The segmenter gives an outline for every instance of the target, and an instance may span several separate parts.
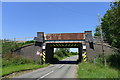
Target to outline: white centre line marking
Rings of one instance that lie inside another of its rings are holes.
[[[46,74],[39,78],[43,78],[54,72],[55,71],[52,71]]]

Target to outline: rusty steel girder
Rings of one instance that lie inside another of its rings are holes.
[[[60,33],[56,34],[45,34],[45,40],[84,40],[85,38],[85,33]]]

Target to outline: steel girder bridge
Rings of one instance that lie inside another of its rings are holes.
[[[36,45],[40,46],[42,48],[41,53],[43,53],[43,58],[42,58],[45,63],[50,63],[52,61],[54,54],[54,48],[78,48],[78,55],[79,57],[78,62],[81,62],[82,60],[87,61],[86,57],[87,58],[86,54],[84,54],[82,53],[86,51],[86,45],[85,47],[86,42],[93,42],[92,33],[92,31],[86,31],[83,33],[64,33],[44,34],[44,32],[37,32],[37,37],[35,37],[36,43]]]

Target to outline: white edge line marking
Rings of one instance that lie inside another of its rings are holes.
[[[46,74],[39,78],[43,78],[54,72],[55,71],[52,71]]]
[[[64,64],[59,67],[57,68],[60,68],[64,66]]]

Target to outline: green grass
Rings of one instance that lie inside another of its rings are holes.
[[[24,46],[31,44],[34,44],[36,42],[33,40],[24,42],[18,43],[14,41],[8,40],[4,40],[3,43],[0,39],[0,45],[2,45],[2,54],[8,54],[13,52],[17,49]],[[2,43],[1,44],[1,42],[2,42]]]
[[[24,70],[28,70],[40,68],[47,66],[48,66],[48,64],[40,65],[38,64],[40,63],[33,60],[28,59],[18,55],[14,54],[4,54],[2,60],[2,69],[0,69],[1,72],[2,70],[2,76],[4,76],[14,72],[16,72]]]
[[[79,66],[77,74],[78,72],[78,78],[119,78],[118,70],[116,69],[111,68],[107,66],[106,67],[102,65],[99,64],[99,65],[91,63],[85,62],[87,63],[80,63]]]
[[[2,58],[0,56],[0,76],[2,76]]]
[[[11,65],[15,65],[28,64],[39,64],[40,62],[29,59],[16,54],[3,54],[2,57],[2,67],[6,67]]]
[[[2,76],[7,75],[11,73],[20,71],[25,70],[30,70],[44,67],[48,66],[49,64],[40,65],[34,64],[23,64],[21,65],[12,65],[5,67],[2,68]]]

